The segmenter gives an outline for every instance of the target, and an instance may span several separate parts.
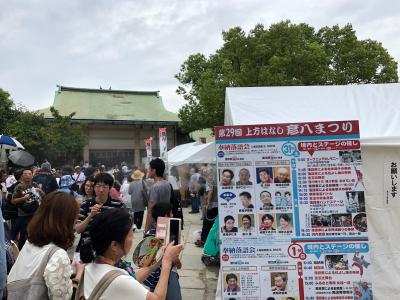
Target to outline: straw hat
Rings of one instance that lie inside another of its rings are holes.
[[[143,178],[144,174],[145,173],[143,173],[139,170],[135,170],[131,176],[132,179],[134,180],[138,180]]]

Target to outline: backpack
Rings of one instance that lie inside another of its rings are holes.
[[[113,270],[108,272],[107,272],[96,285],[93,290],[88,299],[87,300],[97,300],[101,297],[104,292],[113,281],[116,278],[121,275],[122,275],[126,274],[119,270]],[[75,296],[75,300],[86,300],[84,296],[84,271],[83,273],[77,289]]]
[[[11,282],[7,283],[8,300],[36,300],[49,299],[48,294],[48,289],[45,282],[43,275],[47,264],[50,259],[55,252],[61,248],[53,244],[48,250],[46,254],[40,264],[38,268],[34,273],[32,277]]]
[[[70,186],[70,190],[74,192],[78,193],[80,188],[78,182],[77,184],[77,180],[78,179],[81,173],[79,173],[77,177],[77,179],[75,179],[74,179],[72,175],[70,175],[72,179],[75,182]]]
[[[7,188],[7,192],[6,199],[3,200],[1,209],[2,209],[3,218],[6,220],[14,219],[18,216],[18,212],[17,205],[11,203],[12,198],[15,187],[20,183],[18,181],[11,186]]]
[[[35,182],[40,186],[42,190],[46,195],[51,192],[56,190],[58,187],[55,177],[52,175],[50,174],[40,173],[33,178],[33,182]]]
[[[184,223],[182,207],[180,199],[175,195],[172,185],[170,183],[170,191],[171,189],[170,196],[170,202],[172,209],[173,216],[174,218],[178,218],[182,220],[181,225],[183,230],[183,225]]]
[[[7,220],[13,219],[18,217],[18,210],[17,205],[11,203],[12,198],[12,194],[8,193],[2,204],[2,211],[3,217],[6,221]]]
[[[142,194],[144,207],[147,207],[148,206],[148,202],[149,198],[147,188],[145,183],[143,179],[141,180],[142,182]]]
[[[198,180],[198,188],[199,186],[198,192],[198,196],[203,196],[205,194],[206,190],[206,181],[204,177],[202,176],[200,176]]]

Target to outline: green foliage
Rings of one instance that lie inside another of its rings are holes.
[[[86,139],[83,133],[83,125],[72,124],[71,122],[72,118],[75,113],[73,113],[68,116],[61,116],[57,110],[51,106],[50,110],[54,119],[49,123],[47,136],[48,154],[48,159],[51,161],[61,162],[63,163],[70,162],[77,159],[81,156],[83,147],[86,143]]]
[[[7,126],[4,132],[6,134],[15,137],[25,148],[29,152],[34,156],[37,161],[43,161],[46,157],[47,147],[46,143],[47,129],[48,124],[42,115],[34,112],[30,112],[23,107],[17,107],[14,111],[14,117],[7,122]]]
[[[28,111],[24,106],[16,106],[8,93],[0,89],[0,116],[1,120],[0,125],[1,134],[5,134],[15,137],[25,148],[29,152],[34,156],[36,161],[40,162],[46,159],[54,164],[59,165],[71,162],[75,159],[79,159],[82,154],[82,150],[86,142],[85,136],[82,131],[84,129],[82,125],[74,125],[70,122],[74,114],[67,116],[61,116],[57,110],[53,107],[50,108],[53,118],[51,121],[46,120],[43,115],[36,112]]]
[[[239,26],[222,33],[224,45],[208,58],[201,53],[190,55],[182,65],[180,71],[174,76],[181,82],[176,92],[182,96],[187,102],[178,113],[181,120],[180,126],[186,132],[223,125],[224,111],[225,87],[232,87],[314,85],[326,85],[372,83],[386,83],[398,81],[397,64],[380,43],[370,40],[358,40],[354,30],[350,24],[341,28],[337,26],[321,28],[317,33],[313,27],[306,24],[291,24],[289,20],[272,25],[267,29],[259,23],[247,35]]]
[[[10,94],[0,88],[0,134],[5,131],[8,121],[9,120],[14,118],[15,107],[14,104],[13,100],[10,98]]]

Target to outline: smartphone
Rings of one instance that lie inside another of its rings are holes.
[[[169,218],[165,217],[158,217],[157,222],[156,233],[156,237],[164,241],[166,238],[168,228],[169,224]]]
[[[181,228],[181,219],[175,218],[170,218],[169,221],[168,232],[167,239],[168,243],[174,241],[174,245],[176,245],[180,244]]]

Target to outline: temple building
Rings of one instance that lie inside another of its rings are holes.
[[[58,86],[55,96],[53,106],[64,116],[74,113],[73,119],[74,123],[84,124],[84,132],[87,137],[87,143],[83,150],[81,159],[95,165],[99,163],[110,166],[124,162],[132,166],[141,166],[146,160],[146,153],[144,140],[152,136],[153,140],[152,148],[154,158],[159,156],[159,146],[158,142],[159,128],[167,128],[168,149],[189,141],[189,136],[181,133],[178,127],[179,118],[177,114],[167,111],[164,106],[159,91],[134,91],[103,89],[93,89]],[[48,120],[52,118],[49,108],[38,111],[43,113]]]

